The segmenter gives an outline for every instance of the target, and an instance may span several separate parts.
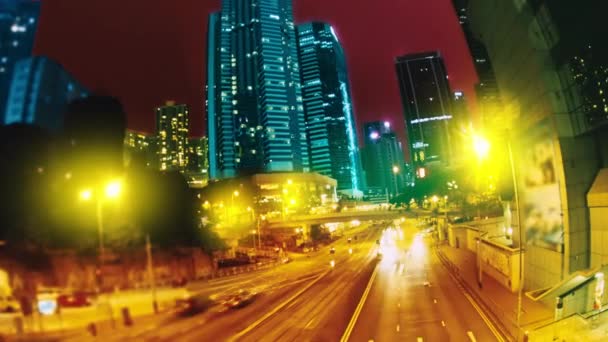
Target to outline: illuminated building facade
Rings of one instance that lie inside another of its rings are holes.
[[[45,57],[40,56],[21,59],[14,64],[12,81],[7,102],[4,124],[21,123],[38,125],[53,133],[58,133],[63,127],[65,114],[68,104],[75,99],[88,96],[88,92],[59,64]]]
[[[208,31],[208,74],[207,95],[208,124],[211,174],[213,178],[224,178],[259,172],[309,171],[309,163],[304,112],[302,101],[296,37],[291,0],[222,0],[221,11],[210,16]]]
[[[451,156],[449,126],[453,116],[451,103],[452,99],[452,94],[443,60],[439,52],[425,52],[398,57],[396,61],[396,67],[409,142],[410,156],[414,165],[418,167],[431,163],[440,163],[449,164]]]
[[[355,118],[352,109],[347,69],[344,51],[332,27],[326,23],[314,22],[297,26],[298,42],[298,50],[301,64],[302,88],[302,94],[306,115],[307,130],[309,141],[310,170],[336,179],[338,183],[338,190],[352,196],[360,196],[362,185],[361,165],[358,146]]]
[[[10,90],[14,67],[16,62],[21,59],[31,57],[34,44],[40,10],[40,1],[10,0],[0,1],[0,112],[4,112],[6,108],[6,103]]]
[[[393,131],[389,122],[383,121],[364,123],[364,139],[365,145],[363,153],[363,161],[364,169],[366,174],[368,193],[380,193],[384,192],[388,198],[395,196],[403,191],[405,174],[403,152],[401,144]]]
[[[177,170],[182,171],[186,168],[188,160],[187,155],[188,142],[189,112],[188,107],[182,104],[178,105],[172,101],[168,101],[165,105],[156,109],[157,128],[157,150],[159,162],[159,167],[161,171],[170,171]]]
[[[144,164],[139,166],[154,168],[158,168],[158,164],[156,144],[156,136],[146,133],[129,130],[126,130],[124,145],[125,147],[125,159],[127,164],[131,165],[134,163],[139,163]]]

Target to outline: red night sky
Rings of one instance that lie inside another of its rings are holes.
[[[169,99],[188,104],[191,109],[191,130],[193,135],[204,134],[204,88],[206,81],[206,45],[207,15],[219,7],[220,0],[86,0],[55,0],[43,2],[35,53],[49,56],[58,61],[90,90],[120,98],[127,112],[129,128],[153,133],[155,125],[153,108]],[[347,53],[355,115],[359,123],[375,120],[391,120],[403,136],[403,116],[393,61],[397,55],[428,50],[440,50],[445,58],[452,88],[464,91],[473,108],[475,74],[465,41],[449,0],[294,0],[294,9],[297,23],[312,20],[320,20],[332,24]]]

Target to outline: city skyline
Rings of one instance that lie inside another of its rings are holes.
[[[154,119],[150,112],[157,104],[170,100],[187,104],[192,108],[191,131],[193,136],[200,136],[207,125],[203,122],[205,74],[207,14],[219,8],[219,1],[192,4],[177,7],[154,1],[148,2],[148,16],[138,19],[141,34],[134,36],[131,27],[135,11],[140,10],[138,6],[125,5],[116,1],[82,4],[66,1],[61,3],[47,2],[42,4],[41,26],[34,54],[44,54],[56,59],[89,89],[121,98],[125,104],[130,129],[152,133],[154,129]],[[354,112],[359,128],[364,121],[388,120],[393,122],[402,141],[404,129],[399,98],[397,81],[394,75],[393,58],[400,54],[438,47],[445,53],[453,87],[464,91],[470,101],[474,101],[475,72],[467,50],[466,44],[450,1],[446,0],[435,4],[410,2],[406,3],[389,1],[371,6],[365,3],[349,6],[360,16],[369,15],[371,19],[390,13],[411,13],[406,21],[395,15],[364,30],[358,22],[343,14],[344,3],[337,1],[320,6],[312,2],[294,2],[295,23],[320,19],[333,25],[347,53],[347,63],[350,69]],[[405,44],[401,36],[389,33],[396,29],[405,32],[425,23],[428,34],[412,37]],[[374,50],[359,41],[373,40],[373,36],[395,37],[382,46],[374,39]],[[89,24],[104,14],[111,13],[116,20],[96,27]],[[180,18],[170,31],[156,25],[158,20],[169,21],[173,17]],[[67,7],[79,16],[61,16]],[[172,46],[171,53],[158,50],[158,46]],[[119,56],[110,52],[117,49],[125,52]],[[173,82],[176,75],[182,78],[183,82]],[[115,7],[121,5],[122,11],[116,14]],[[368,66],[378,70],[373,73],[369,73]],[[387,100],[381,101],[379,96],[386,94]],[[367,96],[367,91],[372,91],[374,96]],[[377,86],[368,87],[370,82]],[[77,45],[84,48],[73,49]]]

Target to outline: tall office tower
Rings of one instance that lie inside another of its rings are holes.
[[[20,123],[35,124],[40,126],[53,133],[57,133],[63,128],[65,112],[69,103],[78,98],[86,97],[88,93],[61,65],[45,57],[30,57],[17,61],[14,66],[13,76],[4,118],[4,124]]]
[[[158,153],[159,157],[160,170],[183,171],[188,164],[187,151],[188,144],[189,112],[188,107],[182,104],[177,105],[172,101],[168,101],[165,105],[156,109],[156,114],[157,124],[156,128]]]
[[[20,59],[30,57],[32,53],[40,10],[40,1],[26,0],[0,0],[0,112],[4,113],[12,79],[14,64]]]
[[[453,4],[461,26],[479,79],[479,83],[475,86],[477,98],[483,117],[492,116],[492,112],[496,111],[499,104],[499,93],[494,72],[486,46],[474,35],[470,27],[468,12],[468,4],[469,0],[453,0]]]
[[[367,178],[367,188],[372,189],[376,188],[384,192],[392,197],[402,192],[404,185],[405,176],[403,151],[401,144],[393,131],[389,122],[379,122],[369,122],[364,125],[364,138],[365,144],[363,156],[363,163]]]
[[[291,0],[222,0],[221,12],[210,15],[209,26],[207,103],[210,147],[212,173],[217,179],[256,172],[293,171],[309,171],[309,163],[304,113],[302,101],[296,39]]]
[[[350,195],[359,194],[362,187],[361,180],[361,164],[359,154],[355,119],[352,110],[348,76],[344,52],[332,27],[326,23],[315,22],[299,25],[297,29],[299,43],[298,50],[301,64],[302,86],[302,94],[306,115],[307,130],[309,141],[310,170],[336,179],[338,183],[338,189]]]
[[[448,81],[446,71],[441,55],[437,52],[425,52],[397,57],[396,66],[407,131],[412,162],[416,167],[431,163],[441,162],[449,165],[451,154],[449,127],[449,123],[453,117],[451,104],[452,94]]]

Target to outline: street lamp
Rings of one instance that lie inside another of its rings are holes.
[[[484,159],[488,156],[490,148],[490,145],[487,139],[486,139],[482,136],[478,135],[474,134],[476,135],[473,135],[473,148],[479,159]]]
[[[521,216],[517,178],[510,136],[508,136],[509,132],[507,130],[507,138],[506,140],[510,165],[514,193],[514,197],[517,214],[520,253],[519,264],[520,262],[519,273],[518,304],[517,307],[517,325],[520,331],[521,329],[522,301],[522,297],[524,277],[524,260],[523,262],[524,254],[524,237]],[[483,159],[486,158],[490,150],[490,144],[487,139],[478,135],[473,135],[473,148],[479,159]],[[512,228],[509,228],[509,232],[512,232]]]
[[[398,190],[397,175],[400,171],[400,169],[398,166],[394,165],[392,168],[393,177],[394,187],[394,191],[396,197],[398,194]]]
[[[104,196],[94,194],[93,190],[89,188],[83,189],[80,193],[80,199],[84,201],[89,201],[94,198],[96,202],[96,209],[97,227],[99,239],[99,256],[100,272],[103,266],[104,254],[105,254],[103,236],[104,229],[103,224],[103,208]],[[122,187],[120,181],[115,180],[109,183],[105,187],[105,198],[110,199],[114,199],[118,198],[121,192]]]

